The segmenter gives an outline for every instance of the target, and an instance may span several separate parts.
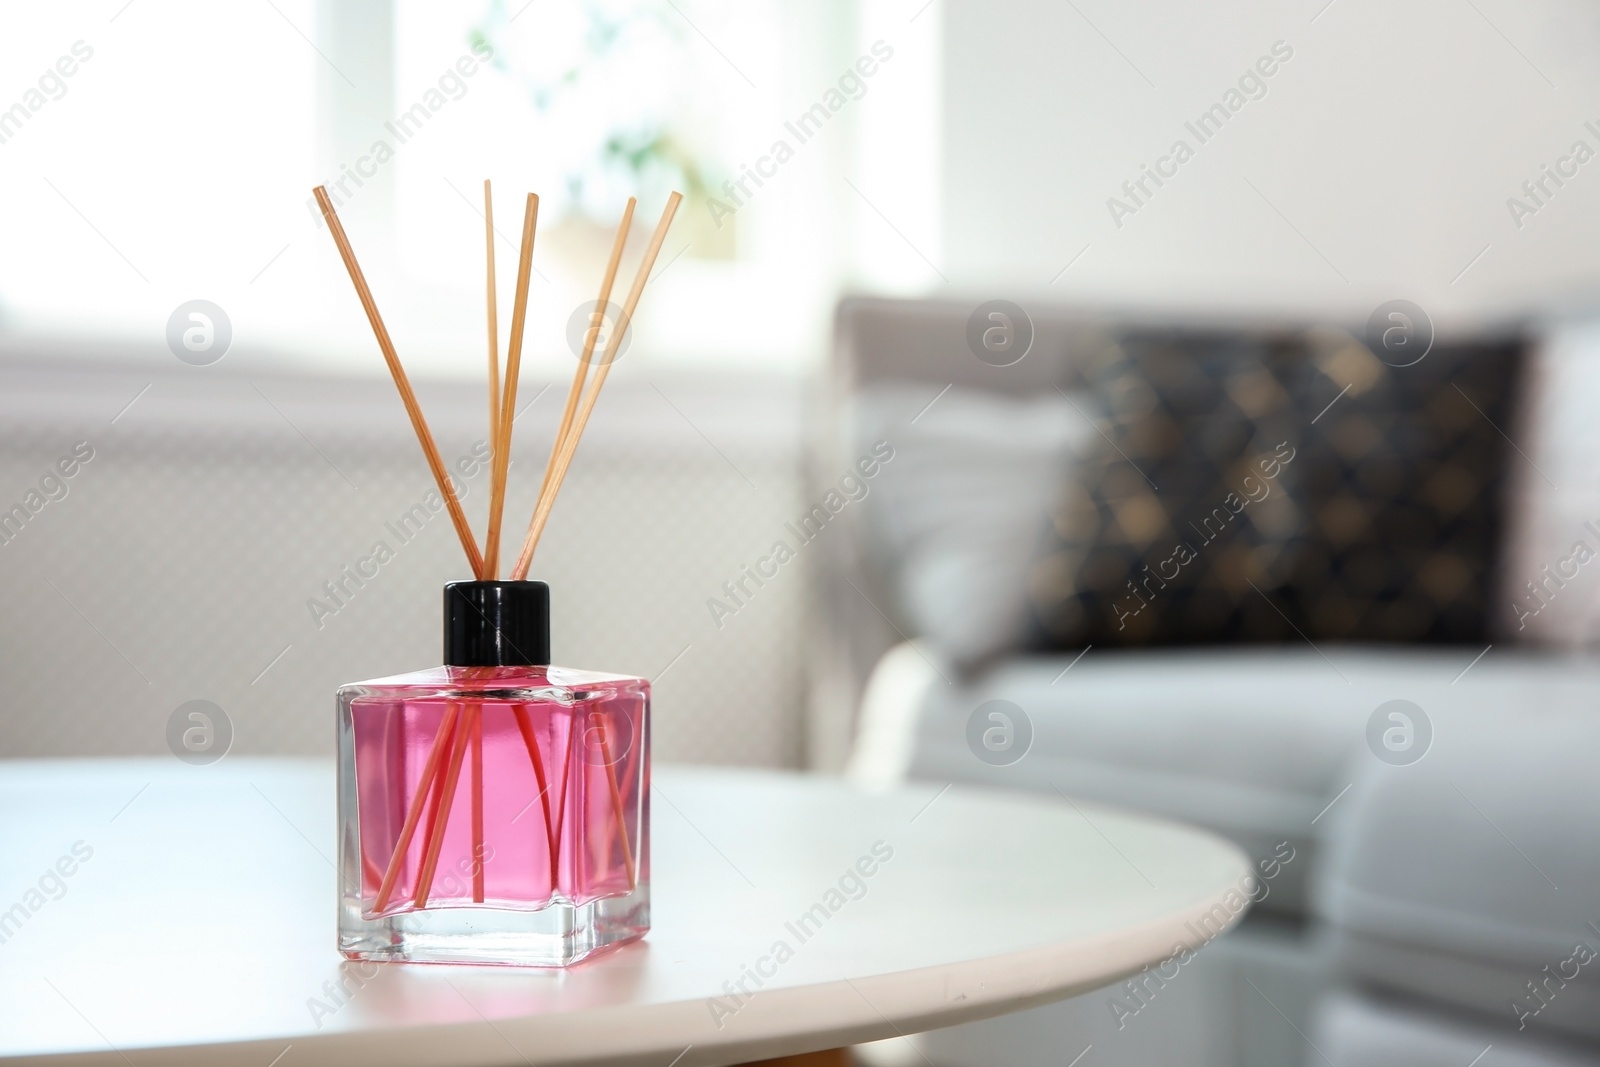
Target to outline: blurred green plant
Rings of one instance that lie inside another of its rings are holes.
[[[599,78],[608,62],[622,61],[629,47],[659,47],[663,39],[686,53],[689,43],[682,19],[674,16],[660,0],[633,0],[620,6],[591,0],[580,5],[585,22],[579,54],[566,59],[554,72],[542,74],[518,58],[517,49],[507,41],[507,29],[529,0],[516,0],[523,6],[508,16],[506,0],[492,0],[486,13],[469,32],[470,44],[487,43],[493,50],[492,66],[523,85],[531,103],[542,115],[555,112]],[[727,169],[699,156],[673,128],[678,117],[646,114],[612,122],[595,151],[565,174],[572,209],[587,218],[609,224],[619,205],[610,202],[620,193],[645,198],[675,187],[693,203],[703,203]]]

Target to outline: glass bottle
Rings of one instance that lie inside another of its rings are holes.
[[[643,936],[649,927],[649,683],[643,679],[549,666],[549,588],[544,582],[475,581],[448,584],[444,593],[445,667],[343,686],[338,692],[339,949],[349,959],[563,966]]]

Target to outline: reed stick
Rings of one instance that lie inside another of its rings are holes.
[[[501,397],[498,346],[497,286],[491,181],[486,178],[483,184],[485,230],[487,346],[488,440],[492,468],[493,458],[499,450],[498,434]],[[474,886],[474,902],[482,903],[485,898],[485,873],[483,869],[483,795],[482,763],[483,750],[481,716],[473,733],[473,801],[472,823]],[[494,580],[498,561],[486,557],[483,578]]]
[[[473,723],[482,709],[469,702],[463,710],[453,741],[449,762],[443,781],[442,791],[433,819],[413,901],[414,908],[424,908],[429,898],[463,762],[463,756]]]
[[[599,736],[613,810],[618,830],[630,892],[636,885],[636,875],[623,806],[609,739],[609,731],[604,721],[599,721]],[[590,718],[593,723],[600,719],[599,712],[591,712]]]
[[[499,451],[498,435],[500,420],[501,389],[498,344],[497,286],[491,182],[484,179],[484,205],[486,256],[486,289],[489,429],[488,438],[492,466],[494,457]],[[493,579],[495,574],[493,569],[488,569],[483,578]]]
[[[489,525],[485,552],[488,572],[492,577],[497,571],[509,459],[527,304],[527,300],[539,200],[536,194],[529,193],[526,201],[515,296],[497,433],[498,447],[494,452]]]
[[[556,838],[551,817],[548,780],[541,752],[526,708],[519,705],[513,709],[514,717],[531,761],[542,807],[550,866],[552,893],[556,890],[558,871]]]
[[[616,275],[629,232],[637,198],[629,197],[617,231],[589,328],[585,330],[583,346],[566,401],[541,485],[539,499],[543,497],[550,486],[563,445],[571,430],[595,347],[609,302]]]
[[[471,772],[473,783],[471,799],[471,862],[473,873],[473,901],[482,904],[485,899],[483,800],[483,734],[482,711],[481,706],[472,717],[471,738]]]
[[[482,578],[483,561],[463,509],[401,362],[334,207],[323,186],[317,186],[313,192],[365,311],[439,490],[447,505],[452,521],[475,576]]]
[[[456,737],[461,731],[463,717],[459,712],[450,734],[444,759],[435,767],[434,776],[430,786],[428,806],[422,836],[422,849],[419,855],[418,872],[420,874],[429,844],[433,838],[437,826],[443,791],[445,768],[449,761],[449,756],[456,742]],[[414,893],[417,885],[413,884],[410,890]]]
[[[577,447],[628,327],[682,197],[678,192],[672,192],[657,227],[651,238],[617,322],[614,326],[598,367],[577,411],[574,423],[560,447],[560,454],[556,458],[551,479],[540,496],[518,559],[511,575],[514,580],[524,580],[534,552]]]
[[[439,763],[452,737],[457,708],[452,704],[447,706],[425,764],[400,834],[384,875],[374,905],[374,911],[380,913],[385,909],[409,848],[424,807],[435,780]]]
[[[570,795],[570,782],[573,760],[573,752],[578,731],[576,717],[574,717],[568,729],[568,743],[566,747],[565,759],[562,768],[562,785],[555,814],[556,820],[552,836],[559,842],[563,840],[567,800]],[[582,849],[573,849],[575,865],[582,853]]]

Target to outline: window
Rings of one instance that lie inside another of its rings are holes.
[[[367,326],[308,195],[312,184],[328,183],[406,363],[420,373],[478,375],[483,347],[483,177],[494,179],[502,343],[509,321],[524,193],[542,194],[524,361],[566,361],[568,317],[594,297],[613,231],[628,194],[640,201],[616,296],[619,301],[671,187],[686,194],[639,317],[640,359],[797,369],[825,350],[831,302],[850,278],[914,289],[934,280],[937,245],[933,91],[936,12],[890,0],[864,0],[855,8],[731,0],[590,0],[564,5],[501,0],[443,5],[412,0],[283,0],[246,5],[140,0],[88,14],[36,4],[0,14],[0,110],[0,184],[9,205],[0,270],[0,327],[25,334],[92,334],[158,352],[171,309],[197,297],[218,303],[232,319],[234,345],[325,368],[379,372]]]
[[[318,58],[296,31],[313,26],[310,0],[273,0],[277,7],[140,0],[124,8],[10,4],[0,19],[0,104],[13,119],[0,127],[0,192],[7,206],[3,226],[5,254],[0,257],[0,321],[10,330],[139,338],[159,346],[168,313],[185,300],[205,296],[226,306],[235,320],[236,333],[285,311],[254,278],[288,241],[311,160],[314,111],[312,65]]]

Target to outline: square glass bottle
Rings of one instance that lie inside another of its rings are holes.
[[[649,929],[649,683],[642,679],[549,666],[549,588],[542,582],[477,581],[452,583],[445,588],[445,667],[340,687],[338,695],[338,799],[341,894],[338,947],[349,959],[563,966],[642,936]]]

